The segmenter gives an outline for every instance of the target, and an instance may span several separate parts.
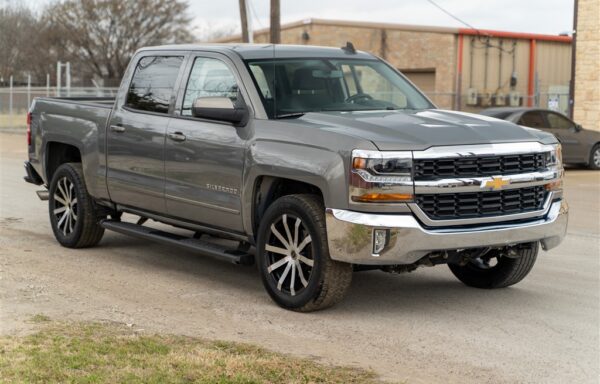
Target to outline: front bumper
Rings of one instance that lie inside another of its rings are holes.
[[[536,241],[540,241],[544,250],[548,250],[560,244],[566,233],[568,218],[568,206],[565,200],[559,200],[552,203],[546,215],[542,218],[510,223],[491,223],[465,227],[426,228],[411,214],[402,215],[372,214],[345,210],[327,209],[326,214],[327,232],[331,259],[356,264],[379,265],[412,264],[431,252],[437,251],[484,247],[505,246]],[[377,254],[373,254],[373,237],[376,229],[387,230],[387,239],[385,247]]]

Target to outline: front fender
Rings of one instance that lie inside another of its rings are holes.
[[[275,141],[259,141],[253,143],[248,149],[246,157],[243,193],[243,215],[244,227],[247,233],[253,234],[252,216],[253,196],[256,182],[259,177],[268,176],[289,179],[309,184],[318,188],[322,193],[324,201],[326,207],[347,207],[348,195],[346,170],[348,166],[344,160],[344,154],[320,147]]]

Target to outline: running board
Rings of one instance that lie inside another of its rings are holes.
[[[99,223],[103,228],[135,237],[174,246],[191,251],[200,253],[214,258],[231,262],[235,264],[252,265],[254,261],[254,257],[250,254],[241,250],[228,248],[223,246],[198,239],[187,237],[132,223],[109,220],[103,220]]]

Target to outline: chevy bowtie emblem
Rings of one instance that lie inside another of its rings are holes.
[[[481,186],[482,189],[488,188],[492,190],[499,190],[503,187],[510,184],[510,180],[502,177],[493,177],[491,178],[493,179],[489,180],[482,181]]]

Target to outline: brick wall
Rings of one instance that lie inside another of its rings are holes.
[[[574,103],[574,120],[586,128],[600,131],[600,79],[599,75],[600,71],[600,1],[596,0],[579,0],[576,49],[575,88]]]

